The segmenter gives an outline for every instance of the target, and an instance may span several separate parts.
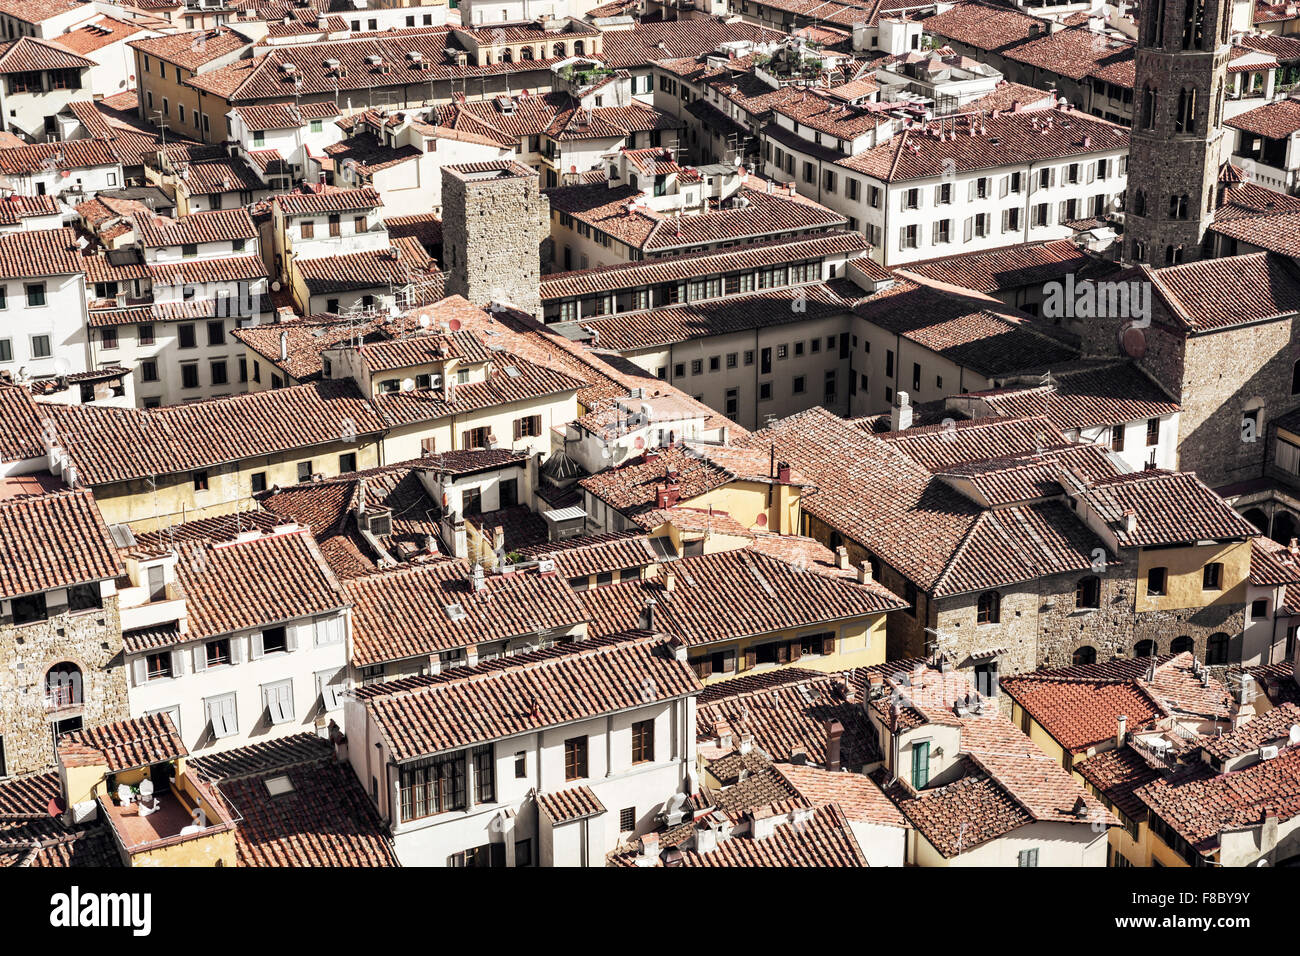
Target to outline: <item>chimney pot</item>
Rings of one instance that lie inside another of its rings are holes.
[[[864,561],[859,563],[858,572],[858,581],[862,584],[868,584],[873,583],[874,577],[870,562]]]
[[[674,591],[676,584],[675,579],[676,577],[675,572],[671,567],[665,570],[664,590],[670,593]]]
[[[1126,533],[1131,535],[1136,532],[1138,521],[1136,511],[1132,509],[1124,511],[1124,523]]]
[[[837,563],[837,567],[841,569],[849,569],[849,558],[847,548],[842,545],[835,548]]]
[[[1122,747],[1126,739],[1127,725],[1127,719],[1126,715],[1118,715],[1117,721],[1116,748]]]

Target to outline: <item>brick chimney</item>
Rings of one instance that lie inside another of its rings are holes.
[[[828,771],[837,772],[841,769],[841,740],[843,733],[843,726],[838,720],[828,720],[826,724],[826,750],[825,767]]]

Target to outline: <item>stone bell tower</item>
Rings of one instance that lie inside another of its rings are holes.
[[[1197,260],[1203,253],[1203,241],[1212,218],[1223,131],[1222,115],[1231,32],[1232,0],[1142,0],[1135,67],[1134,116],[1128,170],[1123,258],[1158,267]]]

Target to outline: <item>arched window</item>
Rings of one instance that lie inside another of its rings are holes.
[[[534,54],[531,47],[523,47],[521,50],[521,61],[532,61],[534,58]]]
[[[1169,218],[1184,220],[1188,218],[1189,212],[1188,202],[1189,203],[1188,195],[1185,193],[1171,195],[1169,201]]]
[[[1174,265],[1181,264],[1183,260],[1183,245],[1174,246],[1170,245],[1166,247],[1165,254],[1166,265]]]
[[[585,51],[585,45],[583,40],[574,40],[574,54],[578,56],[584,55]]]
[[[1076,666],[1095,664],[1097,655],[1096,648],[1090,645],[1085,645],[1078,648],[1073,652],[1072,659],[1072,664]]]
[[[1209,637],[1206,647],[1205,664],[1210,665],[1223,665],[1228,664],[1229,634],[1218,632]]]
[[[1189,636],[1183,635],[1174,639],[1171,644],[1170,649],[1171,653],[1176,655],[1194,650],[1194,640]]]
[[[1094,575],[1090,575],[1080,579],[1076,585],[1076,607],[1082,609],[1094,609],[1100,607],[1100,578]]]
[[[1165,19],[1165,0],[1156,0],[1150,5],[1152,10],[1148,25],[1148,33],[1147,40],[1149,46],[1163,46],[1163,38]]]
[[[1143,90],[1142,101],[1142,122],[1143,128],[1150,130],[1155,128],[1158,99],[1158,89],[1146,83]]]
[[[83,702],[83,684],[81,670],[76,664],[66,661],[55,664],[47,672],[45,678],[45,702],[48,709],[76,706]]]
[[[1146,216],[1147,203],[1145,191],[1139,190],[1135,190],[1133,208],[1132,213],[1137,216]]]
[[[1132,254],[1134,260],[1140,262],[1145,261],[1145,243],[1135,239],[1132,246]]]
[[[501,56],[501,62],[506,63],[513,63],[513,52],[509,47],[502,49]]]
[[[1197,102],[1197,89],[1184,87],[1179,91],[1178,109],[1175,121],[1175,132],[1195,133],[1197,126],[1196,116]]]
[[[553,55],[558,58],[562,58],[566,56],[566,45],[563,43],[555,43],[553,49]]]
[[[1187,0],[1184,12],[1184,20],[1182,40],[1183,49],[1190,49],[1199,48],[1203,45],[1204,37],[1204,0]]]
[[[1134,656],[1139,658],[1154,657],[1157,652],[1157,646],[1154,640],[1147,639],[1137,642],[1134,648]]]
[[[977,624],[995,624],[1000,622],[1000,594],[995,591],[987,591],[980,594],[977,603]]]

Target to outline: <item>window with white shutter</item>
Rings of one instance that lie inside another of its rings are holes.
[[[315,673],[316,689],[326,711],[336,710],[342,706],[345,687],[345,679],[346,669],[341,667],[335,670],[328,670]]]
[[[292,688],[292,680],[289,679],[275,683],[262,685],[263,705],[273,725],[287,723],[294,719]]]
[[[316,646],[323,646],[342,643],[344,636],[343,617],[335,616],[318,618],[314,625],[314,638]]]
[[[172,677],[177,677],[181,676],[185,673],[184,666],[184,662],[185,654],[183,648],[174,648],[171,653],[172,659]]]
[[[135,686],[143,686],[147,681],[147,662],[145,657],[142,656],[135,659],[132,663],[132,670],[133,682]]]
[[[216,697],[205,699],[205,709],[207,718],[212,728],[213,738],[221,739],[236,735],[238,731],[236,712],[236,696],[234,692]]]

